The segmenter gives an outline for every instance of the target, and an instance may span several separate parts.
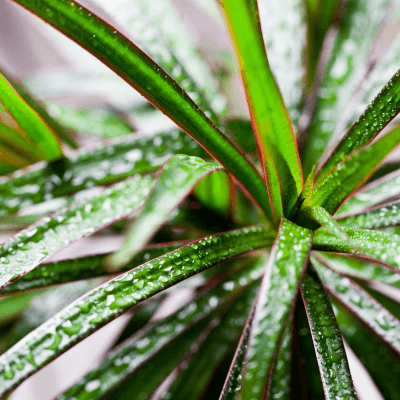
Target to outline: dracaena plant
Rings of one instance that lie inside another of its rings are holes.
[[[62,399],[285,399],[356,399],[356,395],[343,340],[354,350],[385,399],[400,399],[400,305],[385,294],[400,288],[400,238],[395,231],[400,222],[400,170],[373,176],[389,152],[400,143],[400,131],[394,119],[400,110],[400,37],[395,37],[387,50],[371,59],[370,50],[385,39],[384,25],[399,9],[398,1],[382,0],[315,1],[221,0],[221,11],[234,46],[252,121],[227,118],[224,101],[205,62],[194,49],[169,0],[105,1],[93,0],[90,4],[111,17],[110,24],[74,0],[13,0],[94,55],[144,97],[123,111],[116,106],[100,108],[66,106],[50,100],[52,93],[99,89],[105,77],[65,72],[63,88],[60,73],[36,76],[19,83],[11,71],[0,71],[0,145],[1,155],[0,212],[4,229],[24,228],[0,246],[1,325],[0,395],[2,399],[34,373],[108,323],[129,311],[132,318],[113,347],[105,355],[103,361],[57,398]],[[84,257],[69,257],[53,262],[46,259],[68,245],[102,229],[115,236],[125,235],[123,244],[111,254],[100,250]],[[133,134],[129,121],[145,120],[150,128],[159,110],[178,126],[144,135]],[[177,296],[183,288],[192,288],[192,297],[163,319],[151,318],[167,298]],[[106,144],[91,150],[76,149],[87,131],[109,138]],[[106,75],[122,98],[131,95],[115,76]]]

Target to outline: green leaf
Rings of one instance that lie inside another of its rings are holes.
[[[336,214],[336,216],[340,216],[348,214],[353,214],[358,213],[384,201],[395,200],[400,194],[400,171],[395,171],[378,179],[363,187],[347,200],[339,209]]]
[[[273,240],[272,233],[260,227],[251,227],[201,239],[123,274],[99,286],[76,301],[52,318],[47,321],[0,357],[0,364],[4,366],[0,373],[0,395],[2,396],[25,379],[69,348],[83,339],[133,306],[171,286],[206,269],[221,263],[239,255],[261,247],[269,246]]]
[[[392,234],[381,231],[375,231],[359,229],[343,228],[351,242],[355,246],[350,246],[348,242],[340,239],[326,231],[321,229],[317,229],[314,234],[313,249],[318,250],[350,253],[368,256],[381,262],[392,266],[396,268],[400,268],[400,257],[397,249],[400,244],[400,235]]]
[[[344,338],[356,354],[367,369],[385,399],[400,400],[400,383],[398,379],[400,371],[400,363],[398,355],[391,350],[387,345],[376,336],[372,336],[370,331],[359,322],[348,312],[333,299],[333,303],[335,307],[336,315],[337,320]]]
[[[111,253],[64,260],[50,263],[44,263],[0,291],[0,296],[2,295],[40,288],[79,280],[88,279],[110,275],[110,270],[106,266],[106,260],[110,257]],[[144,263],[176,249],[182,245],[177,243],[169,243],[165,245],[154,245],[146,247],[143,251],[139,252],[132,261],[123,267],[120,271],[127,271]]]
[[[387,12],[386,8],[391,1],[385,0],[350,0],[346,2],[344,12],[322,83],[310,127],[302,156],[304,174],[307,176],[313,165],[319,161],[327,145],[357,86],[364,72],[364,66],[371,49],[372,43]]]
[[[30,107],[30,106],[19,94],[0,72],[0,101],[7,111],[31,140],[34,147],[36,147],[36,151],[47,160],[53,160],[62,157],[62,153],[61,146],[47,122],[41,117],[37,111]]]
[[[301,287],[301,292],[306,309],[321,377],[326,399],[331,398],[356,399],[355,392],[340,331],[338,326],[330,303],[321,281],[315,271],[309,268],[303,280]]]
[[[323,280],[328,291],[332,294],[354,315],[365,324],[378,336],[383,340],[396,352],[400,355],[400,321],[396,318],[384,307],[357,284],[346,277],[341,276],[319,263],[314,265]]]
[[[311,204],[313,206],[319,205],[326,209],[331,214],[335,213],[345,199],[361,185],[372,173],[386,155],[400,143],[400,128],[396,128],[370,146],[365,145],[351,154],[340,163],[324,177],[315,184]]]
[[[220,308],[231,308],[233,302],[243,291],[247,285],[261,277],[262,273],[262,266],[258,263],[255,267],[243,270],[231,276],[228,285],[224,282],[213,288],[160,322],[156,323],[151,323],[145,327],[136,335],[119,346],[113,354],[76,384],[65,392],[59,399],[68,399],[72,397],[78,399],[96,399],[113,389],[121,381],[131,375],[140,367],[151,359],[156,354],[197,322],[205,318]],[[94,391],[86,390],[91,386],[89,382],[98,382],[98,389]],[[236,308],[235,312],[236,318],[238,313]],[[253,289],[253,299],[255,293]]]
[[[95,149],[91,151],[80,153],[58,162],[48,164],[44,166],[40,164],[33,168],[9,177],[0,182],[0,215],[16,211],[21,208],[25,207],[58,197],[73,193],[97,185],[111,183],[134,174],[154,171],[173,155],[179,152],[195,156],[205,156],[204,150],[180,130],[176,129],[168,132],[163,132],[150,136],[128,139],[115,144]]]
[[[207,117],[204,113],[166,72],[149,58],[136,46],[111,26],[74,1],[68,0],[62,0],[55,2],[48,0],[17,0],[16,3],[22,6],[41,18],[89,51],[119,75],[203,146],[216,159],[227,168],[267,215],[272,219],[267,189],[261,177],[255,168],[244,156]]]
[[[347,227],[351,227],[369,229],[386,228],[384,227],[396,226],[400,224],[400,215],[399,203],[398,201],[391,203],[375,207],[362,213],[346,217],[338,220],[339,226]]]
[[[329,172],[333,168],[339,164],[341,160],[355,150],[370,142],[400,111],[400,71],[398,71],[390,80],[355,123],[354,123],[324,164],[318,174],[320,178]]]
[[[47,112],[44,105],[29,92],[22,84],[15,81],[9,76],[0,70],[0,72],[10,83],[21,98],[50,128],[58,137],[73,148],[78,148],[78,145],[62,126],[55,121]],[[27,135],[29,133],[26,131]]]
[[[22,231],[2,244],[0,248],[0,287],[2,288],[34,268],[51,255],[75,241],[100,229],[109,225],[115,221],[130,215],[140,207],[147,196],[151,187],[152,181],[151,176],[139,177],[120,183],[104,191],[100,195],[77,204],[43,219]]]
[[[253,127],[252,129],[251,121],[244,119],[238,118],[233,119],[228,119],[226,122],[226,131],[229,136],[234,138],[236,143],[247,153],[256,153],[257,147],[254,136]]]
[[[194,50],[194,43],[190,43],[190,37],[181,20],[176,14],[170,1],[156,0],[150,6],[147,1],[141,0],[134,3],[123,0],[116,0],[111,3],[100,0],[94,0],[93,2],[111,15],[116,26],[121,26],[128,38],[161,67],[181,86],[215,124],[219,124],[218,112],[222,110],[218,103],[215,83],[205,63]],[[194,80],[195,77],[203,81],[201,87],[202,91],[209,94],[208,99],[216,101],[217,111],[214,111]],[[180,52],[180,59],[175,55],[175,51]],[[186,66],[191,67],[192,73],[186,70]]]
[[[167,219],[172,212],[184,199],[200,179],[211,173],[221,169],[213,164],[204,162],[202,159],[181,155],[177,155],[165,164],[150,194],[147,199],[143,209],[125,237],[124,244],[120,250],[110,257],[110,265],[117,270],[122,266],[128,263],[144,246]]]
[[[302,0],[283,0],[279,2],[275,2],[266,0],[260,0],[258,3],[262,33],[270,67],[282,95],[283,100],[287,108],[295,130],[299,119],[305,78],[305,70],[304,66],[303,53],[306,46],[306,27],[304,15],[304,5]]]
[[[289,116],[277,85],[271,71],[266,54],[258,13],[257,2],[244,0],[223,0],[222,4],[229,23],[232,36],[238,56],[253,125],[258,144],[271,201],[275,222],[284,215],[284,211],[293,205],[302,188],[302,173],[293,130]]]
[[[257,297],[254,304],[254,315],[246,323],[245,332],[249,329],[248,339],[243,338],[239,345],[246,348],[244,360],[241,366],[241,379],[235,379],[236,385],[228,384],[225,398],[234,398],[238,396],[243,399],[262,399],[268,391],[268,381],[271,376],[276,364],[279,346],[283,338],[285,327],[294,306],[294,302],[298,289],[300,280],[307,262],[312,241],[312,231],[298,226],[286,220],[282,220],[278,232]],[[238,364],[236,359],[242,356],[242,350],[238,350],[232,365]],[[233,367],[232,374],[237,369]],[[232,378],[228,377],[228,382]]]
[[[31,293],[21,293],[10,296],[0,298],[0,303],[2,311],[0,318],[0,326],[4,325],[12,321],[17,318],[27,310],[32,300],[38,293]]]
[[[324,264],[341,273],[357,279],[360,279],[364,281],[375,281],[398,288],[400,288],[400,276],[399,271],[394,268],[392,270],[386,267],[361,260],[353,257],[349,257],[326,253],[322,255],[318,253],[318,260],[323,262]]]

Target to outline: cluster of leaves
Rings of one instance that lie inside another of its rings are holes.
[[[5,229],[24,227],[0,247],[1,324],[0,395],[2,399],[31,375],[95,331],[135,306],[132,318],[118,340],[99,365],[58,397],[62,399],[134,399],[163,398],[278,399],[301,398],[356,399],[343,340],[343,336],[363,363],[385,399],[400,399],[400,305],[384,294],[389,288],[400,289],[400,239],[395,227],[400,224],[400,169],[366,184],[389,152],[400,143],[400,130],[393,121],[400,110],[400,37],[395,38],[386,53],[373,60],[368,54],[398,5],[396,0],[306,0],[221,0],[222,10],[236,50],[252,121],[227,119],[224,101],[206,64],[193,47],[169,0],[91,1],[111,17],[124,34],[73,0],[13,0],[88,50],[145,97],[107,108],[74,108],[35,97],[54,91],[93,90],[111,82],[119,90],[117,77],[64,73],[65,87],[53,87],[59,76],[35,76],[22,84],[1,70],[0,79],[0,174],[0,213]],[[125,242],[117,251],[51,262],[45,260],[73,242],[106,228],[116,235],[124,228]],[[146,120],[149,128],[158,117],[159,109],[179,127],[146,135],[125,135],[132,131],[129,120]],[[162,320],[152,318],[165,299],[188,285],[194,289],[192,299]],[[77,149],[83,131],[109,138],[107,145],[88,151]],[[316,77],[318,55],[325,54],[333,33],[335,37],[321,83]],[[380,284],[380,293],[370,287],[372,280]],[[372,141],[390,123],[387,133]],[[316,103],[310,119],[310,102]]]

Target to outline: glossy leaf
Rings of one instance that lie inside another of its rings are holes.
[[[0,295],[3,295],[33,289],[71,282],[78,280],[88,279],[110,275],[109,268],[106,268],[106,261],[111,253],[84,257],[49,263],[44,263],[0,291]],[[173,243],[163,246],[158,245],[146,247],[143,251],[139,252],[134,259],[120,270],[122,272],[127,271],[153,259],[172,251],[182,246],[178,244]]]
[[[78,145],[63,127],[54,120],[47,112],[44,105],[29,92],[22,84],[17,82],[9,76],[2,71],[0,71],[1,74],[7,79],[14,89],[25,103],[43,120],[58,137],[73,148],[78,148]],[[25,132],[30,136],[28,132]]]
[[[245,330],[250,329],[248,340],[241,340],[241,346],[246,346],[244,361],[241,367],[241,379],[237,381],[237,387],[229,386],[229,392],[234,393],[244,399],[264,398],[265,394],[269,389],[267,383],[275,368],[277,354],[285,329],[285,325],[294,306],[294,301],[298,288],[308,257],[312,240],[312,231],[302,228],[286,220],[282,220],[266,269],[258,294],[255,301],[253,317],[248,319]],[[227,398],[233,394],[227,393]],[[240,356],[240,350],[236,354]],[[237,363],[235,358],[233,364]]]
[[[73,345],[77,343],[96,330],[140,302],[179,282],[206,269],[249,251],[270,245],[273,240],[272,234],[260,227],[252,227],[201,239],[125,273],[110,281],[106,282],[71,304],[51,319],[47,321],[0,357],[0,364],[4,367],[0,372],[0,394],[4,394]]]
[[[360,320],[369,327],[372,331],[389,345],[395,352],[400,353],[400,321],[387,310],[361,287],[347,277],[343,277],[328,269],[321,264],[314,264],[324,282],[327,289],[350,311]]]
[[[271,219],[272,216],[268,199],[268,191],[261,177],[255,168],[244,156],[207,117],[203,112],[165,71],[148,57],[136,46],[120,33],[76,2],[68,0],[61,0],[56,3],[50,0],[37,0],[33,2],[25,0],[17,0],[16,3],[29,10],[75,41],[98,58],[105,64],[117,73],[205,148],[225,167],[226,167]]]
[[[194,77],[204,77],[208,85],[202,85],[203,92],[208,93],[210,100],[218,100],[214,82],[203,60],[193,50],[194,44],[184,46],[187,50],[184,57],[179,60],[173,50],[182,52],[181,44],[190,41],[189,36],[179,18],[175,15],[173,7],[169,1],[157,0],[149,6],[146,1],[140,1],[133,3],[128,0],[116,0],[111,3],[98,0],[92,2],[105,11],[109,12],[117,26],[122,26],[127,37],[131,40],[145,53],[168,73],[189,95],[211,119],[215,124],[219,123],[218,112],[215,112],[195,82]],[[196,73],[191,76],[186,69],[188,63]],[[171,29],[172,20],[175,20],[173,29]],[[168,24],[162,23],[168,18]],[[170,48],[168,41],[174,46]],[[180,35],[177,33],[180,27]]]
[[[73,193],[83,189],[102,184],[107,184],[138,173],[153,171],[162,165],[168,158],[179,152],[194,156],[203,156],[205,151],[180,130],[173,130],[168,132],[162,132],[151,136],[128,139],[122,142],[77,154],[61,161],[45,165],[39,164],[34,168],[19,172],[3,180],[0,184],[0,215],[16,211],[21,208],[25,207],[58,197]]]
[[[396,226],[400,224],[400,214],[399,203],[397,200],[396,202],[385,204],[381,206],[377,206],[365,212],[358,214],[346,217],[338,220],[338,222],[341,226],[348,227],[354,227],[366,229],[371,229],[384,228],[392,226]]]
[[[352,196],[341,206],[335,216],[340,216],[349,214],[358,213],[384,201],[393,200],[400,195],[400,172],[394,170],[394,172],[374,181],[369,184],[364,186]]]
[[[272,74],[265,51],[256,1],[230,0],[222,3],[229,25],[238,56],[253,126],[257,140],[270,196],[275,221],[283,216],[285,210],[293,205],[302,187],[302,174],[292,125],[278,87]]]
[[[0,72],[0,101],[8,112],[18,124],[25,133],[32,141],[32,146],[36,146],[36,151],[42,155],[46,160],[53,160],[62,157],[62,151],[59,143],[49,126],[36,111],[29,106],[29,105],[19,94]]]
[[[332,235],[328,232],[321,229],[315,230],[313,245],[313,249],[318,250],[350,253],[364,255],[380,261],[382,263],[388,264],[396,268],[400,268],[400,257],[397,249],[400,244],[400,235],[392,234],[381,231],[375,231],[359,229],[343,228],[351,242],[355,246],[350,246],[348,241],[344,241]]]
[[[208,316],[222,306],[232,305],[232,301],[242,292],[244,287],[262,274],[262,265],[257,264],[256,268],[242,271],[232,276],[229,280],[229,285],[223,283],[212,289],[205,294],[186,305],[170,316],[158,323],[150,324],[146,327],[132,339],[128,339],[126,343],[121,344],[117,350],[101,364],[63,394],[59,399],[68,399],[72,397],[79,399],[96,399],[109,391],[121,381],[131,374],[155,355],[164,347],[169,345],[171,341],[178,337],[195,323]],[[97,388],[94,392],[85,388],[93,386],[90,382],[96,382]]]
[[[43,219],[22,231],[1,245],[0,250],[0,288],[4,287],[21,276],[33,269],[51,255],[75,241],[100,229],[109,225],[115,221],[130,215],[140,207],[147,196],[151,187],[152,179],[147,175],[146,177],[137,177],[129,181],[122,182],[106,190],[96,197],[77,204]]]
[[[364,146],[350,155],[342,161],[331,171],[323,178],[315,184],[311,204],[313,206],[319,205],[326,209],[331,214],[335,213],[345,199],[361,185],[372,173],[386,155],[400,143],[400,128],[396,128],[370,146]]]
[[[370,331],[366,328],[341,306],[336,302],[334,302],[337,320],[344,338],[356,354],[367,369],[385,399],[400,400],[400,381],[397,379],[400,372],[400,363],[398,355],[391,350],[385,343],[378,338],[372,336]]]
[[[334,398],[356,399],[356,397],[340,331],[338,326],[330,303],[321,281],[315,271],[309,268],[303,280],[301,287],[301,291],[309,322],[315,350],[326,399]]]
[[[324,164],[319,172],[318,176],[322,177],[338,164],[345,157],[355,150],[371,141],[400,111],[400,71],[398,71],[381,91],[378,95],[371,103],[365,111],[351,127]]]
[[[392,270],[386,267],[352,257],[349,257],[326,253],[322,255],[318,253],[318,260],[322,262],[336,271],[354,278],[366,281],[375,281],[398,288],[400,288],[400,275],[396,269]]]
[[[287,108],[295,130],[299,119],[305,78],[305,71],[303,59],[303,53],[306,46],[306,30],[304,5],[302,1],[283,0],[279,2],[274,2],[263,0],[257,2],[258,3],[262,33],[269,62],[271,69],[281,93],[284,102]]]
[[[343,113],[364,72],[364,64],[371,49],[371,45],[386,14],[386,8],[391,1],[385,0],[367,0],[363,1],[351,0],[346,3],[344,12],[322,83],[310,127],[309,126],[307,139],[302,157],[304,172],[307,175],[315,163],[319,161]]]
[[[164,165],[160,174],[145,204],[143,209],[126,236],[122,248],[111,257],[110,262],[113,267],[117,269],[121,266],[127,264],[144,246],[167,219],[172,212],[184,199],[193,188],[198,181],[211,173],[221,169],[213,164],[205,162],[199,158],[178,155],[174,157]]]

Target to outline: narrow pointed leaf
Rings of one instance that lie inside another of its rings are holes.
[[[28,290],[36,289],[75,281],[79,280],[88,279],[110,275],[110,270],[106,266],[106,260],[110,257],[111,253],[66,260],[50,263],[44,263],[0,291],[0,296],[7,294]],[[127,271],[153,259],[172,251],[182,246],[179,244],[172,243],[164,246],[157,245],[147,247],[136,255],[133,260],[122,268],[121,272]]]
[[[353,257],[348,257],[325,253],[322,255],[318,253],[318,261],[322,261],[326,265],[336,271],[354,278],[366,281],[375,281],[398,288],[400,288],[400,276],[399,271],[390,269],[377,264],[369,263],[363,260],[357,259]]]
[[[0,72],[0,101],[8,112],[18,124],[28,137],[31,139],[33,146],[36,146],[37,152],[41,154],[46,160],[53,160],[62,157],[62,151],[59,143],[49,126],[35,110],[30,107],[28,103],[24,100]]]
[[[293,128],[278,87],[272,74],[267,58],[258,15],[257,1],[231,0],[229,1],[222,1],[238,56],[253,125],[259,148],[270,195],[272,207],[276,220],[283,216],[284,209],[292,207],[302,187],[302,175]]]
[[[377,301],[358,285],[350,279],[339,275],[321,264],[314,264],[324,282],[327,289],[331,293],[351,312],[360,320],[365,324],[377,335],[383,340],[396,352],[400,355],[400,321]]]
[[[105,11],[109,12],[117,26],[123,27],[127,37],[135,43],[138,47],[167,72],[169,76],[179,84],[210,118],[214,123],[218,124],[219,120],[217,114],[212,108],[200,90],[190,74],[186,70],[185,66],[188,59],[188,53],[182,60],[178,60],[174,53],[174,49],[170,47],[165,36],[164,31],[167,26],[157,23],[155,14],[162,12],[161,8],[164,12],[162,19],[168,18],[168,26],[173,23],[170,18],[174,14],[171,2],[163,0],[158,0],[152,3],[151,7],[144,1],[140,1],[133,3],[126,0],[116,0],[111,3],[98,0],[92,2]],[[215,90],[215,85],[204,63],[199,56],[193,57],[193,50],[194,44],[192,44],[190,57],[195,58],[191,64],[196,63],[196,76],[206,73],[210,97],[213,101],[217,96]],[[174,39],[178,41],[177,35],[178,26],[182,28],[180,42],[185,41],[185,37],[189,37],[181,23],[180,19],[175,17],[174,29],[169,28],[169,31],[175,31]],[[203,86],[203,91],[206,92],[208,88]],[[198,70],[200,67],[200,74]]]
[[[335,216],[358,213],[384,201],[395,200],[400,194],[400,171],[395,171],[363,187],[352,196],[341,206]]]
[[[180,130],[173,130],[168,132],[162,132],[151,136],[128,139],[122,142],[74,155],[59,162],[51,163],[47,165],[39,164],[31,169],[24,170],[4,179],[0,183],[0,216],[34,204],[40,203],[50,199],[74,193],[78,191],[92,186],[111,183],[134,174],[153,171],[159,167],[169,158],[179,152],[194,156],[205,156],[205,151]]]
[[[387,233],[383,231],[375,231],[359,229],[343,228],[353,245],[355,246],[350,246],[348,242],[340,239],[326,231],[321,229],[317,229],[314,234],[313,249],[318,250],[350,253],[368,256],[390,266],[400,269],[400,257],[397,249],[400,244],[400,235]]]
[[[143,209],[126,236],[122,248],[111,257],[110,261],[113,267],[117,268],[129,262],[143,247],[151,238],[167,219],[171,213],[184,199],[199,180],[211,173],[221,169],[220,167],[213,164],[204,162],[202,159],[180,155],[174,157],[164,165],[161,173],[156,181]]]
[[[387,13],[386,9],[390,1],[386,0],[350,0],[346,3],[344,12],[322,83],[310,127],[309,126],[307,139],[302,157],[304,172],[307,175],[315,163],[319,161],[345,110],[351,97],[364,73],[364,65],[370,51],[373,40],[377,33],[379,28]]]
[[[387,227],[400,225],[400,204],[398,200],[396,202],[385,204],[381,206],[377,206],[369,210],[362,213],[346,217],[338,220],[339,226],[357,228],[370,229],[385,228]]]
[[[324,164],[318,174],[320,178],[326,174],[340,162],[345,157],[353,151],[370,142],[400,111],[400,71],[398,71],[381,91],[355,123],[354,123]]]
[[[13,320],[17,318],[27,310],[32,300],[38,293],[19,293],[11,296],[0,298],[0,303],[2,312],[0,316],[0,326],[2,326],[13,321]]]
[[[303,280],[301,287],[301,292],[307,313],[316,354],[326,399],[338,398],[349,399],[356,399],[355,392],[342,339],[341,334],[334,315],[333,310],[323,286],[318,276],[315,271],[309,268]]]
[[[37,99],[21,84],[17,82],[9,76],[0,70],[0,73],[7,79],[24,102],[39,116],[58,137],[73,148],[78,148],[78,145],[63,127],[48,114],[46,110],[44,105]]]
[[[396,128],[370,146],[366,145],[357,150],[342,161],[331,171],[325,177],[318,181],[314,187],[313,196],[311,202],[312,206],[320,205],[333,215],[345,199],[370,177],[374,170],[380,163],[384,157],[400,143],[400,128]]]
[[[274,2],[263,0],[257,2],[258,3],[262,33],[269,62],[272,72],[275,78],[295,129],[300,115],[299,109],[301,104],[305,78],[305,71],[303,59],[303,53],[306,46],[306,30],[304,5],[302,1],[283,0],[279,2]]]
[[[270,378],[275,367],[281,341],[291,312],[294,306],[294,302],[305,266],[307,262],[312,240],[312,231],[298,226],[286,220],[282,220],[266,269],[259,291],[254,304],[254,316],[247,321],[245,330],[250,329],[245,358],[242,370],[240,382],[241,386],[237,393],[243,399],[262,399],[269,389],[267,383]],[[246,341],[242,340],[241,344],[245,347]],[[251,328],[247,328],[250,323]]]
[[[121,275],[114,279],[107,282],[88,293],[67,307],[51,319],[47,321],[0,357],[0,363],[3,367],[0,373],[0,395],[2,396],[25,379],[69,348],[83,339],[133,306],[171,286],[206,269],[254,249],[270,245],[274,239],[271,233],[260,227],[243,229],[205,238],[167,254]]]
[[[400,382],[398,378],[400,371],[400,363],[398,355],[391,350],[387,345],[376,336],[372,336],[370,331],[364,326],[338,303],[333,300],[335,306],[336,316],[341,331],[346,341],[350,346],[367,369],[385,399],[400,400]]]
[[[150,191],[152,180],[150,176],[146,176],[119,183],[94,198],[79,203],[43,219],[22,231],[2,244],[0,248],[0,288],[4,287],[21,276],[33,269],[51,255],[77,240],[113,223],[117,220],[129,216],[140,207]]]
[[[232,142],[214,125],[204,113],[166,72],[146,55],[136,46],[114,28],[74,1],[66,0],[61,0],[56,3],[50,0],[38,0],[33,2],[26,0],[18,0],[14,2],[32,12],[75,41],[98,58],[119,75],[203,146],[216,159],[227,168],[267,215],[272,218],[268,196],[268,191],[259,173]]]
[[[96,399],[110,391],[124,379],[131,375],[143,364],[149,361],[153,356],[197,322],[205,318],[222,307],[232,306],[233,301],[243,292],[244,287],[257,278],[261,277],[263,265],[257,264],[256,268],[242,271],[234,275],[229,279],[230,285],[223,283],[210,290],[205,294],[186,305],[170,316],[158,323],[146,325],[133,339],[129,339],[118,347],[106,360],[64,393],[59,399],[68,399],[72,397],[76,399]],[[87,390],[93,381],[98,383],[98,388],[94,391]]]

